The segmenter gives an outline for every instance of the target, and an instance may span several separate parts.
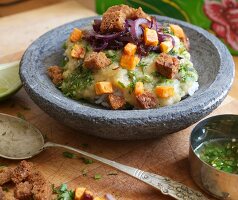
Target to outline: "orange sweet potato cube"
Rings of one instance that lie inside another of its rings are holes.
[[[140,59],[138,56],[134,55],[130,55],[122,54],[120,62],[120,64],[122,67],[123,68],[130,70],[134,70],[137,64],[139,63]]]
[[[84,196],[84,194],[86,190],[86,188],[82,187],[78,187],[77,189],[76,187],[74,200],[82,200]]]
[[[70,36],[71,43],[72,42],[76,42],[80,40],[82,36],[82,31],[80,29],[76,28],[75,27]]]
[[[173,47],[172,42],[170,41],[163,41],[165,42],[161,42],[159,46],[160,46],[160,48],[161,52],[168,53]]]
[[[151,46],[157,46],[159,42],[158,40],[158,36],[156,31],[148,28],[145,28],[144,33],[144,41],[146,45]]]
[[[181,38],[185,38],[186,37],[184,32],[182,28],[178,25],[170,24],[170,27],[175,36],[176,36],[181,39]]]
[[[77,59],[84,58],[85,54],[85,49],[81,46],[77,44],[75,44],[72,49],[71,51],[71,55],[72,57]]]
[[[173,96],[174,96],[175,93],[174,88],[175,87],[169,86],[157,86],[155,90],[156,95],[159,97],[163,98],[167,98]]]
[[[134,92],[136,96],[139,95],[143,94],[144,92],[144,87],[143,82],[137,82],[136,81],[135,88]]]
[[[131,43],[127,43],[124,48],[124,53],[127,55],[135,55],[137,48],[137,46],[135,44]]]
[[[103,82],[97,82],[95,85],[95,91],[97,95],[108,94],[113,93],[113,89],[112,84],[113,83],[105,81]]]

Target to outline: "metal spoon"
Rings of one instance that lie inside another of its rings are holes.
[[[67,149],[76,152],[93,159],[113,167],[142,181],[148,184],[161,191],[163,194],[168,195],[176,199],[181,200],[189,199],[194,200],[203,200],[208,199],[199,192],[192,189],[180,183],[174,181],[166,177],[144,171],[128,166],[94,155],[72,147],[64,145],[48,142],[44,143],[44,139],[41,133],[38,129],[28,122],[19,118],[4,114],[0,114],[0,156],[9,159],[27,159],[32,157],[38,154],[46,148],[51,147],[59,147]]]

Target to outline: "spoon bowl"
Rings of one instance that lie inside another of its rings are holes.
[[[181,200],[188,199],[188,198],[196,200],[203,200],[208,199],[201,194],[201,193],[190,188],[182,184],[165,177],[128,166],[103,158],[69,146],[48,142],[44,143],[44,139],[41,133],[38,129],[28,122],[22,119],[18,118],[8,115],[4,114],[0,114],[0,156],[5,158],[12,159],[27,159],[32,157],[38,154],[46,148],[51,147],[59,147],[67,149],[76,152],[93,159],[108,165],[117,169],[133,177],[138,179],[151,186],[161,191],[163,194],[168,195],[176,199]]]

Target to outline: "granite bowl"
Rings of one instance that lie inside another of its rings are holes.
[[[173,133],[189,126],[207,115],[215,109],[223,100],[226,96],[231,86],[234,76],[234,62],[227,48],[215,36],[200,28],[184,22],[166,17],[156,16],[159,21],[177,24],[182,26],[190,39],[192,60],[199,75],[199,89],[193,96],[189,97],[174,105],[156,109],[144,110],[108,110],[88,103],[76,101],[65,96],[56,88],[46,74],[46,70],[48,66],[59,64],[62,59],[63,50],[62,45],[74,27],[83,27],[87,26],[96,18],[100,18],[100,16],[78,20],[61,26],[46,33],[30,45],[23,56],[20,65],[20,76],[24,87],[28,94],[39,107],[51,116],[60,122],[81,132],[109,139],[124,140],[155,138],[164,134]]]

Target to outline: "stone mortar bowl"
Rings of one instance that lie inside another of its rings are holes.
[[[173,105],[156,109],[144,110],[108,110],[88,103],[76,101],[65,96],[54,85],[48,77],[46,71],[48,66],[59,64],[62,59],[63,52],[62,45],[74,27],[84,27],[90,25],[93,19],[100,18],[99,16],[79,20],[63,25],[48,32],[32,43],[23,55],[20,65],[20,75],[25,89],[32,99],[41,109],[60,122],[79,131],[104,138],[120,140],[129,140],[136,139],[155,138],[164,134],[173,133],[189,126],[207,115],[215,109],[225,98],[231,86],[234,76],[234,62],[228,50],[215,36],[200,28],[184,22],[166,17],[156,16],[158,21],[177,24],[182,26],[190,39],[191,47],[190,51],[193,63],[199,74],[199,90],[192,96],[185,99],[180,102]]]

